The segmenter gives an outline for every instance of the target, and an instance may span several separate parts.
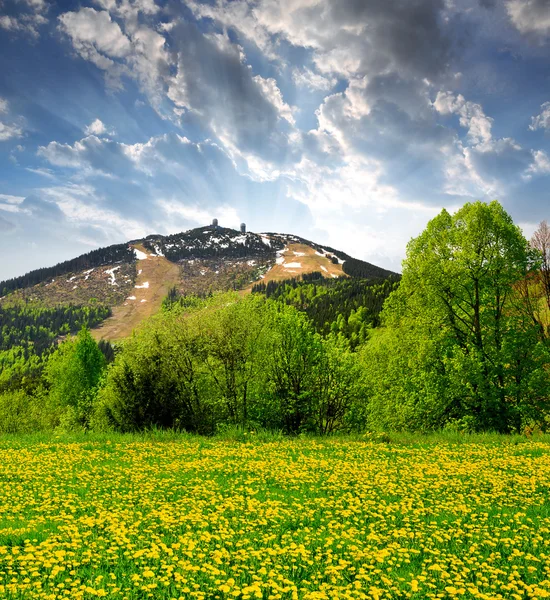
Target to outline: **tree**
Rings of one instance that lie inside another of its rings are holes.
[[[540,253],[542,261],[540,274],[542,289],[545,297],[548,310],[550,310],[550,227],[546,221],[541,221],[531,240],[531,246]]]
[[[307,317],[292,307],[273,303],[269,305],[272,311],[269,325],[272,334],[270,338],[268,354],[269,358],[266,369],[266,376],[271,393],[272,405],[282,427],[286,433],[298,433],[305,430],[315,430],[315,416],[316,370],[320,362],[322,347],[321,339],[315,332]]]
[[[391,358],[394,382],[384,381],[405,396],[404,402],[424,427],[438,427],[453,419],[466,419],[472,428],[502,431],[517,430],[534,405],[544,405],[549,390],[544,368],[545,352],[536,326],[516,288],[538,267],[536,254],[500,204],[496,201],[489,204],[479,202],[466,204],[452,216],[445,209],[430,222],[424,232],[409,243],[400,287],[387,301],[383,314],[384,321],[392,332],[386,341],[393,351],[410,353],[404,362]],[[375,405],[379,400],[380,389],[375,385]],[[394,340],[398,337],[402,343],[396,346]],[[416,344],[417,354],[410,355]]]
[[[51,355],[45,369],[45,378],[49,385],[49,397],[52,404],[66,411],[67,426],[88,427],[96,392],[106,364],[104,356],[87,328],[83,327],[76,338],[71,338],[63,343],[56,352]]]
[[[202,352],[200,356],[210,375],[213,387],[217,390],[219,397],[225,408],[229,422],[235,425],[245,426],[250,419],[251,387],[262,368],[262,360],[266,353],[262,353],[265,326],[264,311],[264,300],[256,296],[251,296],[241,300],[237,294],[226,294],[219,297],[225,305],[200,319]]]

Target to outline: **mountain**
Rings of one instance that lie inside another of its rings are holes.
[[[319,273],[323,278],[356,277],[371,279],[395,279],[398,275],[367,262],[355,259],[340,251],[289,234],[245,232],[213,225],[167,236],[155,235],[96,250],[52,267],[39,269],[26,274],[0,283],[0,304],[4,307],[22,303],[53,308],[62,305],[101,305],[109,308],[111,315],[93,331],[96,338],[114,340],[126,337],[144,319],[158,311],[164,298],[170,290],[179,295],[190,294],[207,294],[215,291],[234,289],[249,293],[256,282],[278,282],[312,273]]]

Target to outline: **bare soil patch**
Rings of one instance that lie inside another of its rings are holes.
[[[134,288],[130,292],[122,304],[113,308],[113,316],[104,321],[99,327],[93,330],[92,334],[96,340],[105,339],[115,341],[131,336],[132,331],[138,327],[140,323],[160,310],[163,299],[172,285],[177,285],[179,278],[179,266],[169,261],[165,257],[151,255],[139,243],[132,246],[147,254],[147,258],[136,262],[137,274]]]

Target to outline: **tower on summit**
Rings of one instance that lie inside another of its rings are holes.
[[[214,218],[212,222],[212,226],[215,230],[216,229],[218,228],[218,219],[216,218]]]
[[[246,225],[245,223],[241,223],[240,227],[241,233],[246,233]]]

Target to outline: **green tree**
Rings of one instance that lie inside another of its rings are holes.
[[[65,426],[70,427],[88,427],[95,397],[106,363],[104,356],[87,328],[83,327],[75,338],[71,338],[60,345],[59,349],[49,357],[45,370],[45,378],[49,386],[49,400],[55,406],[65,410]]]
[[[452,216],[445,209],[430,222],[424,232],[409,243],[400,288],[388,298],[383,314],[384,321],[391,333],[375,351],[366,350],[366,363],[377,364],[376,352],[385,352],[388,347],[396,354],[389,361],[390,371],[384,375],[377,373],[380,381],[373,384],[373,407],[382,407],[381,396],[392,390],[399,395],[406,412],[415,417],[417,426],[438,427],[453,419],[468,423],[472,428],[502,431],[518,430],[526,419],[541,410],[539,417],[543,416],[549,389],[544,363],[547,359],[547,352],[518,287],[538,268],[537,256],[512,220],[497,201],[487,204],[480,202],[466,204]],[[374,420],[381,416],[375,409]]]
[[[212,384],[226,412],[228,421],[232,424],[246,426],[250,419],[251,407],[255,397],[251,395],[254,383],[258,378],[263,365],[266,323],[264,305],[266,301],[256,295],[241,299],[232,293],[219,297],[226,299],[225,306],[212,311],[207,317],[199,320],[201,328],[201,359],[211,378]]]
[[[278,417],[278,425],[282,427],[286,433],[297,433],[302,431],[315,429],[315,416],[316,370],[321,358],[322,345],[321,338],[315,334],[313,327],[305,315],[292,307],[272,303],[270,307],[272,311],[270,322],[271,335],[268,345],[268,354],[269,358],[266,369],[266,375],[271,393],[274,412]]]

